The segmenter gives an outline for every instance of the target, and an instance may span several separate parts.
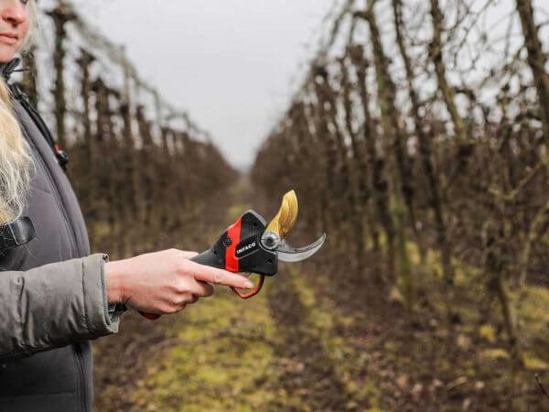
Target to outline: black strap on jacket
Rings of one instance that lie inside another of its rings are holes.
[[[17,84],[8,84],[14,98],[18,100],[37,126],[53,151],[59,164],[65,172],[69,157],[66,152],[60,149],[43,119],[36,109],[31,104],[28,97]],[[4,78],[7,83],[11,75],[14,71],[23,71],[16,69],[20,62],[20,58],[15,58],[8,63],[0,65],[0,73]]]
[[[10,249],[26,244],[35,237],[35,228],[30,218],[25,216],[9,223],[0,226],[0,256]]]
[[[35,237],[36,233],[32,220],[29,217],[25,216],[0,226],[0,257],[9,250],[25,244],[29,242]],[[20,59],[16,58],[6,64],[0,65],[0,73],[4,78],[7,83],[11,74],[15,69],[19,63]],[[15,97],[24,95],[17,86],[9,86]],[[49,130],[47,133],[42,132],[48,141],[52,141],[55,146]],[[18,98],[26,109],[28,111],[22,98]],[[27,100],[25,104],[33,108]],[[38,126],[40,123],[35,120]]]

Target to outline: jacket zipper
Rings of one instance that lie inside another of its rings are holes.
[[[57,159],[56,143],[48,127],[38,112],[30,103],[27,96],[21,90],[18,85],[14,84],[10,86],[10,89],[15,98],[20,102],[43,135],[54,152]]]
[[[69,223],[69,219],[63,202],[58,192],[52,175],[44,159],[42,154],[30,136],[29,137],[29,141],[33,146],[38,154],[39,159],[46,172],[46,176],[51,186],[54,195],[61,210],[69,237],[74,252],[78,254],[78,251],[76,237],[74,230]],[[33,116],[34,109],[30,105],[21,95],[16,95],[17,100],[20,101],[24,109],[35,123],[39,119],[43,122],[40,116],[35,112]],[[41,126],[37,125],[40,131],[44,132]]]
[[[64,223],[68,233],[70,242],[74,252],[78,253],[76,237],[73,229],[69,223],[68,216],[63,202],[58,192],[52,175],[43,157],[43,155],[29,134],[28,139],[27,139],[34,149],[37,154],[36,158],[37,158],[45,171],[46,177],[49,183],[57,203],[62,213]],[[83,410],[87,412],[87,396],[84,379],[84,370],[81,349],[78,343],[75,343],[76,361],[78,372],[80,390]],[[16,95],[17,100],[21,102],[22,106],[36,124],[38,118],[45,127],[45,124],[38,114],[33,115],[34,109],[24,99],[21,95]],[[37,124],[40,131],[44,134],[44,132],[41,127]],[[47,140],[49,138],[45,136]]]

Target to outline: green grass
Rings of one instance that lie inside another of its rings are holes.
[[[252,300],[242,301],[230,291],[217,291],[213,298],[202,301],[194,307],[187,308],[180,314],[180,318],[174,326],[175,334],[183,342],[164,353],[158,364],[151,366],[148,373],[147,384],[135,393],[136,399],[145,399],[148,410],[201,411],[222,411],[236,409],[244,411],[260,409],[277,394],[262,389],[258,383],[277,379],[277,370],[269,367],[273,360],[272,342],[277,338],[268,310],[265,292]]]

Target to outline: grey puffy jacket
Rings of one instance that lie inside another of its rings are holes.
[[[93,406],[93,388],[91,340],[117,332],[123,307],[108,305],[103,271],[108,255],[101,253],[91,254],[85,223],[75,195],[51,148],[24,106],[15,99],[14,109],[22,127],[24,136],[30,144],[36,167],[27,199],[28,205],[26,215],[32,219],[36,230],[36,237],[26,245],[13,249],[0,257],[0,411],[91,411]]]

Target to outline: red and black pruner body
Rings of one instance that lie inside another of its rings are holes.
[[[239,296],[245,298],[255,295],[261,287],[263,282],[263,276],[272,276],[277,273],[278,257],[276,250],[269,250],[263,246],[261,238],[266,228],[266,220],[253,210],[248,210],[238,218],[236,222],[225,230],[211,248],[191,259],[194,262],[226,270],[232,272],[251,272],[262,275],[258,284],[251,292],[244,294],[237,289],[233,289]]]

